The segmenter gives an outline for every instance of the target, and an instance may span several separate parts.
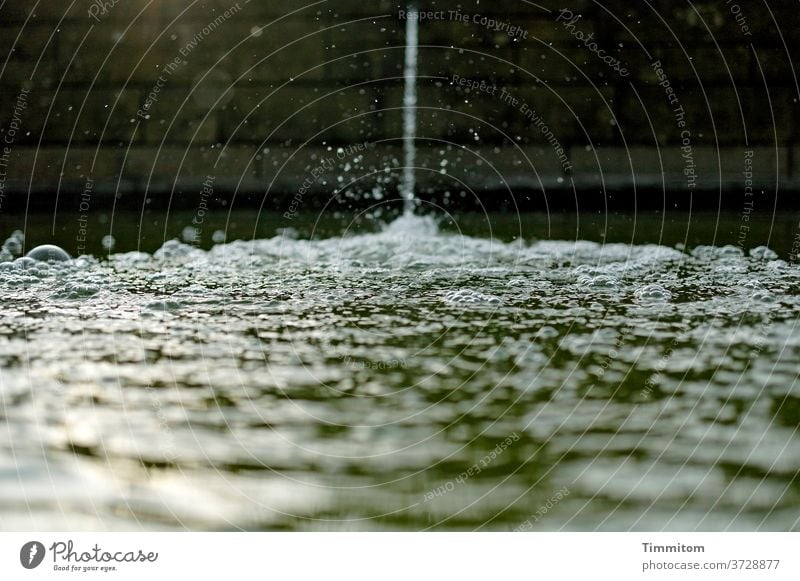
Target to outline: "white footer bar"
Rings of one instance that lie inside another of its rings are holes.
[[[47,579],[51,578],[128,580],[185,579],[187,574],[203,579],[234,581],[241,579],[315,579],[357,581],[452,579],[463,581],[474,579],[739,579],[800,580],[800,535],[793,533],[359,533],[0,533],[0,579]]]

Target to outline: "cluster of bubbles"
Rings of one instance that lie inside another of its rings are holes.
[[[16,230],[5,241],[0,252],[0,264],[7,265],[3,268],[31,268],[39,262],[63,262],[71,259],[70,255],[60,247],[53,245],[41,245],[34,248],[22,256],[24,248],[25,236],[21,230]]]
[[[486,294],[470,289],[457,289],[459,290],[448,291],[445,295],[444,300],[449,303],[456,304],[462,304],[477,305],[481,304],[492,305],[500,305],[502,302],[500,298],[493,295]]]
[[[23,233],[14,233],[2,248],[7,260],[0,265],[4,425],[0,438],[0,464],[27,463],[3,483],[0,510],[24,526],[32,516],[51,518],[69,505],[68,516],[95,514],[94,526],[129,526],[133,522],[173,526],[189,521],[202,526],[321,528],[319,517],[372,519],[377,514],[403,511],[409,527],[421,529],[437,518],[465,527],[496,518],[498,507],[532,486],[569,483],[570,493],[548,517],[553,527],[596,527],[615,504],[615,526],[661,526],[664,514],[680,514],[675,526],[690,528],[708,517],[733,526],[791,528],[796,518],[796,498],[784,490],[798,472],[797,375],[800,269],[767,247],[635,245],[605,242],[481,238],[441,231],[434,217],[407,215],[374,232],[310,238],[289,227],[266,239],[224,241],[224,232],[187,230],[152,253],[124,251],[109,238],[103,245],[110,255],[54,262],[67,254],[50,245],[27,252]],[[426,503],[426,494],[481,459],[498,442],[516,433],[518,440],[486,469],[444,496]],[[510,508],[499,527],[525,521],[542,501],[535,497]],[[28,490],[57,488],[28,511]],[[114,467],[161,466],[160,477]],[[195,234],[209,235],[216,244],[207,250],[197,246]],[[183,491],[204,492],[203,503]],[[255,505],[274,507],[265,518]]]

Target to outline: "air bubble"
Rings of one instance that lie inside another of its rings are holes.
[[[445,301],[454,304],[476,304],[499,305],[502,303],[501,299],[496,296],[482,293],[469,289],[463,289],[459,290],[446,292]]]
[[[671,292],[660,285],[656,284],[650,284],[639,288],[634,291],[634,295],[638,300],[657,301],[662,301],[666,302],[671,300],[672,296]]]
[[[581,282],[586,286],[601,289],[610,289],[618,287],[619,283],[616,278],[608,275],[600,275],[593,277],[582,277]]]
[[[41,245],[36,247],[27,253],[26,257],[37,261],[52,262],[56,262],[67,261],[71,259],[70,255],[65,251],[59,247],[54,245]]]
[[[778,258],[778,254],[769,248],[765,246],[759,246],[750,250],[749,255],[753,258],[761,260],[774,260]]]
[[[25,270],[30,269],[35,266],[38,262],[34,259],[29,257],[22,257],[17,259],[12,263],[14,266],[16,268]]]

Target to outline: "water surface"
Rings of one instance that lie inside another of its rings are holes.
[[[83,257],[64,264],[0,264],[0,360],[0,525],[3,529],[492,530],[797,530],[800,399],[797,378],[800,269],[765,246],[654,244],[467,236],[445,221],[406,216],[375,232],[308,239],[288,229],[266,238],[217,244],[208,250],[170,239],[154,252],[120,252],[105,258]]]

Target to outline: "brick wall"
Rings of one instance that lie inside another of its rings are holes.
[[[214,175],[216,203],[260,204],[265,198],[281,209],[321,161],[331,156],[336,164],[312,185],[319,204],[341,189],[355,200],[377,186],[391,192],[396,184],[401,156],[404,21],[398,13],[406,7],[390,1],[228,1],[112,0],[53,2],[38,1],[0,7],[0,93],[0,124],[5,142],[2,211],[35,206],[76,205],[90,182],[94,204],[193,204],[204,180]],[[635,202],[629,190],[636,185],[640,204],[664,198],[662,190],[685,195],[708,191],[707,200],[741,198],[746,159],[751,160],[755,184],[771,197],[780,183],[783,203],[795,188],[799,90],[794,62],[800,16],[795,4],[715,1],[677,2],[466,0],[459,2],[419,2],[420,10],[438,12],[440,17],[420,24],[419,107],[420,189],[423,196],[475,205],[480,197],[511,204],[571,205],[573,187],[600,206],[616,199],[626,206]],[[484,90],[451,84],[454,76],[484,83]],[[368,145],[359,155],[336,154],[358,143]],[[502,23],[505,28],[492,30],[482,17]],[[558,147],[564,150],[568,165],[559,160]]]

